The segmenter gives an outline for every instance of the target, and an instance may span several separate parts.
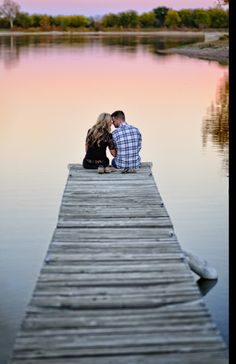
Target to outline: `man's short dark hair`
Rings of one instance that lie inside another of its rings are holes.
[[[125,120],[125,115],[123,111],[119,110],[116,111],[111,114],[111,117],[119,118]]]

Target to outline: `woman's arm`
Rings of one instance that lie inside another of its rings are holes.
[[[117,153],[116,154],[116,149],[109,149],[110,152],[113,157],[115,157]]]

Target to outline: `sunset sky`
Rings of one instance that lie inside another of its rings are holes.
[[[132,9],[140,13],[151,10],[156,7],[161,6],[165,6],[177,10],[185,8],[206,8],[213,7],[217,0],[14,0],[21,5],[21,10],[30,13],[45,13],[53,15],[60,14],[66,14],[70,15],[75,14],[79,14],[89,16],[102,15],[111,12],[118,12]]]

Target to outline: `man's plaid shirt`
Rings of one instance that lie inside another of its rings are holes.
[[[139,151],[141,150],[142,137],[139,129],[124,122],[120,126],[112,132],[112,136],[115,147],[117,154],[114,160],[118,168],[131,168],[135,169],[139,168],[141,163],[141,159],[139,155]]]

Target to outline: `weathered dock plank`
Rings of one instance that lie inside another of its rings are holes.
[[[202,298],[185,256],[175,235],[173,225],[155,183],[149,163],[143,163],[141,169],[135,174],[123,174],[119,171],[108,174],[98,175],[96,171],[85,170],[79,165],[70,165],[68,179],[62,199],[57,225],[20,330],[17,337],[9,364],[170,364],[228,364],[227,349],[215,324]]]

